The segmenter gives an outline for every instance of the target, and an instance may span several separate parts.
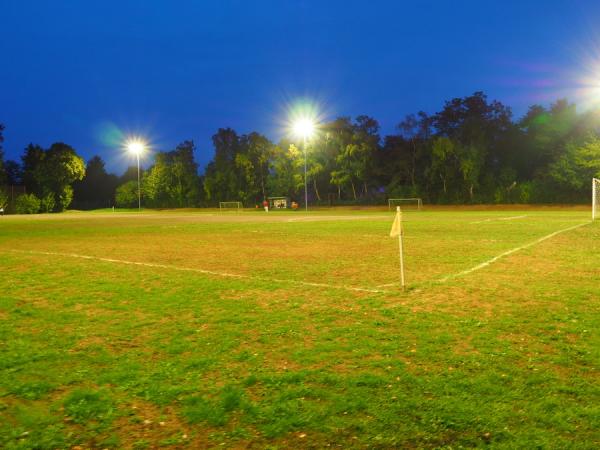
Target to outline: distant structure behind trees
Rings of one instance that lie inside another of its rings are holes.
[[[378,121],[368,116],[344,117],[320,125],[307,150],[307,167],[310,202],[323,204],[364,203],[385,203],[387,198],[418,197],[429,203],[583,203],[590,200],[589,184],[592,177],[600,177],[600,111],[578,113],[574,104],[561,99],[547,108],[535,104],[518,122],[514,120],[510,108],[497,101],[491,101],[480,91],[470,96],[448,100],[439,112],[431,115],[421,112],[406,117],[397,125],[396,133],[381,138]],[[224,201],[241,201],[246,206],[259,204],[268,197],[280,196],[301,202],[304,194],[304,155],[301,143],[285,138],[276,144],[257,132],[241,135],[229,128],[222,128],[213,136],[214,156],[201,177],[194,159],[195,147],[193,141],[184,141],[171,151],[155,153],[153,164],[142,172],[143,206],[161,208],[207,206],[215,206]],[[85,164],[72,147],[58,142],[47,149],[31,144],[25,150],[20,163],[5,160],[2,148],[4,126],[0,125],[0,186],[22,185],[29,196],[21,201],[31,213],[39,200],[39,211],[61,211],[67,208],[92,209],[114,206],[133,207],[137,205],[137,172],[135,167],[128,169],[121,177],[107,173],[103,160],[96,155]],[[6,203],[6,189],[0,189],[0,203]]]

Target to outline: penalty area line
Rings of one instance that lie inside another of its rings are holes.
[[[454,274],[449,275],[435,281],[438,283],[443,283],[455,278],[470,274],[471,273],[489,266],[500,259],[522,250],[532,247],[544,241],[552,238],[558,235],[581,227],[589,224],[592,222],[586,222],[553,232],[536,240],[515,248],[511,249],[500,254],[471,268],[462,271]]]
[[[490,218],[478,221],[470,222],[470,224],[478,224],[495,221],[506,221],[520,219],[528,217],[527,215],[521,215],[519,216],[512,216],[497,218]]]
[[[391,293],[391,291],[382,290],[374,288],[367,288],[342,285],[335,285],[324,283],[318,283],[295,280],[270,278],[223,272],[194,268],[153,263],[149,263],[132,261],[71,253],[52,252],[28,250],[23,250],[11,249],[10,251],[15,253],[65,257],[97,261],[120,264],[164,269],[197,273],[219,277],[252,280],[296,285],[310,287],[335,289],[355,292],[378,293]]]

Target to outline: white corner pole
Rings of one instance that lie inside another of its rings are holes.
[[[400,270],[401,280],[401,284],[403,291],[405,288],[405,274],[404,269],[403,246],[403,236],[402,215],[401,210],[399,206],[397,206],[396,210],[399,217],[400,227],[400,231],[398,235],[399,253]]]

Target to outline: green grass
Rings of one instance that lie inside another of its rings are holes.
[[[1,218],[0,232],[0,448],[69,448],[76,445],[101,448],[208,447],[296,448],[305,446],[452,448],[488,446],[496,448],[597,448],[600,444],[600,336],[600,223],[588,224],[501,259],[483,269],[443,283],[438,280],[474,266],[512,248],[588,220],[587,211],[438,211],[406,214],[407,292],[390,285],[381,293],[348,291],[339,286],[370,288],[398,281],[396,242],[387,236],[393,215],[381,212],[341,212],[287,213],[198,214],[193,212],[129,214],[77,213],[59,216]],[[166,266],[144,266],[62,255],[72,254]],[[235,278],[174,269],[200,269],[248,276]],[[287,281],[322,283],[332,287],[307,287]],[[496,220],[519,215],[528,217],[512,220]]]

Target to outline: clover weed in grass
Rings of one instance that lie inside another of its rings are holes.
[[[208,424],[214,426],[224,426],[227,422],[229,417],[226,411],[221,404],[217,401],[210,400],[199,396],[194,396],[184,400],[183,415],[190,423],[194,424],[206,422]]]
[[[84,424],[93,421],[101,423],[109,423],[114,417],[114,403],[106,391],[102,390],[76,389],[65,398],[63,405],[65,412],[75,423]]]
[[[67,448],[72,439],[68,434],[60,418],[50,412],[48,408],[31,405],[16,405],[11,408],[11,415],[9,416],[0,413],[0,444],[2,444],[2,448],[13,449],[24,449]]]
[[[11,394],[29,400],[37,400],[42,398],[55,389],[55,385],[51,383],[44,381],[32,381],[14,385],[12,389]]]

